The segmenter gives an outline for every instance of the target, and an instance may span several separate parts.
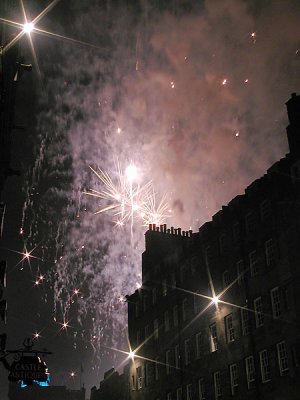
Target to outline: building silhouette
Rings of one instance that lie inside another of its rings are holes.
[[[289,120],[287,131],[290,153],[270,167],[265,175],[248,186],[243,195],[239,195],[217,213],[195,233],[160,226],[150,225],[145,237],[146,247],[142,260],[142,287],[128,298],[128,320],[129,338],[135,356],[129,367],[130,398],[135,400],[144,399],[158,400],[259,399],[298,399],[300,391],[299,366],[299,349],[300,343],[299,326],[300,304],[297,294],[300,287],[300,97],[293,93],[291,99],[286,103]]]

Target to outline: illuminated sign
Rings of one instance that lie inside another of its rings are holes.
[[[48,375],[49,375],[47,367],[45,363],[37,356],[21,356],[20,360],[13,362],[10,369],[10,373],[8,379],[11,381],[23,381],[28,384],[33,381],[44,382],[48,381]]]

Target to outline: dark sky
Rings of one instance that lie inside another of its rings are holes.
[[[82,380],[88,388],[99,383],[104,371],[124,360],[125,356],[110,348],[126,350],[126,306],[119,298],[134,291],[141,278],[141,254],[143,250],[145,227],[136,215],[126,221],[122,227],[115,227],[117,217],[110,212],[94,213],[112,202],[105,199],[99,199],[83,194],[90,189],[103,190],[103,184],[88,167],[100,168],[118,184],[118,165],[123,172],[130,163],[136,165],[139,174],[132,190],[151,182],[158,203],[165,196],[169,212],[168,225],[196,230],[219,209],[288,151],[285,129],[287,122],[285,103],[293,92],[300,91],[300,44],[299,29],[300,5],[297,0],[244,1],[240,0],[182,1],[155,2],[150,0],[142,2],[61,0],[35,27],[51,33],[47,35],[37,31],[31,34],[36,56],[32,54],[27,36],[18,42],[26,60],[34,65],[32,73],[23,76],[18,88],[17,118],[27,125],[27,130],[14,132],[13,166],[22,170],[22,176],[10,178],[7,182],[3,199],[8,202],[1,253],[9,261],[6,297],[9,305],[7,329],[9,349],[20,347],[24,338],[40,332],[41,338],[35,343],[38,348],[46,347],[55,353],[47,359],[54,383],[78,387],[81,362],[84,370]],[[32,19],[50,2],[24,0],[25,10]],[[0,17],[22,22],[22,13],[18,8],[14,14]],[[32,252],[29,260],[20,261],[25,248]],[[60,329],[64,320],[71,326],[65,330]],[[75,371],[78,377],[70,378],[70,371]],[[6,378],[1,371],[1,382]]]

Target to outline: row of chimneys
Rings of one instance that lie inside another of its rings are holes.
[[[193,230],[186,231],[182,231],[181,228],[174,229],[176,228],[172,227],[170,228],[172,229],[167,229],[167,225],[165,224],[158,226],[155,225],[157,224],[149,224],[149,231],[155,231],[163,233],[166,233],[179,236],[188,237],[192,237]]]

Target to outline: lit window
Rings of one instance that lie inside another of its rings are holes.
[[[187,317],[187,299],[184,299],[182,303],[182,315],[183,321],[185,321]]]
[[[239,260],[236,265],[237,265],[237,281],[240,286],[244,280],[244,262],[243,260]]]
[[[155,360],[155,365],[154,363],[155,368],[154,375],[155,375],[155,379],[156,381],[159,380],[159,365],[158,356]]]
[[[271,211],[271,205],[269,201],[270,200],[264,200],[260,205],[260,212],[261,220],[263,221],[267,221],[271,216],[272,215]]]
[[[280,292],[278,287],[271,289],[271,297],[272,309],[273,317],[276,318],[280,317],[281,315],[281,307],[280,296]]]
[[[157,290],[156,288],[152,288],[152,304],[156,304],[157,298]]]
[[[206,400],[206,398],[205,383],[204,378],[200,378],[198,381],[199,398],[199,400]]]
[[[154,339],[158,339],[159,333],[158,321],[156,318],[154,321]]]
[[[193,384],[188,384],[186,388],[186,400],[193,400],[192,385]]]
[[[178,325],[178,307],[176,304],[173,308],[173,319],[174,327],[177,327]]]
[[[178,369],[180,368],[180,351],[178,343],[175,347],[175,368]]]
[[[254,300],[255,322],[257,328],[263,325],[264,323],[264,317],[262,305],[262,301],[261,297],[259,297]]]
[[[262,381],[263,383],[269,381],[270,379],[270,369],[268,355],[267,351],[266,349],[259,352],[260,366]]]
[[[185,358],[185,365],[188,365],[189,364],[191,360],[190,359],[191,354],[190,343],[190,339],[186,339],[184,342]]]
[[[252,251],[249,255],[249,259],[250,267],[251,276],[256,276],[259,272],[259,265],[257,253],[256,251]]]
[[[247,309],[243,308],[241,308],[241,316],[242,330],[242,334],[244,335],[248,335],[250,332],[250,328],[249,311]]]
[[[225,317],[225,318],[226,338],[228,343],[234,341],[235,339],[235,335],[233,323],[233,318],[232,314],[230,314]]]
[[[142,367],[140,366],[136,368],[137,380],[137,388],[138,390],[142,389]]]
[[[237,364],[231,364],[229,370],[230,370],[230,374],[231,390],[231,394],[234,395],[236,394],[238,385],[238,373]]]
[[[182,400],[182,388],[180,387],[181,388],[177,388],[176,393],[176,400]]]
[[[167,311],[165,311],[164,316],[164,322],[165,332],[168,332],[170,327],[169,320],[169,312]]]
[[[214,384],[215,398],[216,400],[220,399],[222,395],[221,386],[221,376],[220,371],[218,371],[214,373]]]
[[[170,367],[171,359],[171,352],[172,351],[168,350],[166,352],[166,374],[169,375],[171,370],[171,365]]]
[[[162,295],[165,296],[167,295],[167,284],[165,278],[162,282]]]
[[[250,356],[245,359],[246,373],[247,381],[247,385],[248,389],[251,389],[255,380],[255,371],[254,360],[253,356]]]
[[[285,341],[283,341],[277,344],[277,351],[278,359],[280,374],[281,375],[285,374],[289,370],[288,363],[288,359],[286,345]]]
[[[210,340],[211,352],[214,352],[218,350],[218,343],[217,330],[216,323],[214,323],[209,327],[210,329]]]
[[[274,243],[272,239],[269,239],[269,240],[265,242],[265,252],[266,262],[267,266],[272,266],[275,262],[275,252]]]
[[[196,358],[199,359],[203,354],[203,337],[202,332],[200,332],[196,334]]]

